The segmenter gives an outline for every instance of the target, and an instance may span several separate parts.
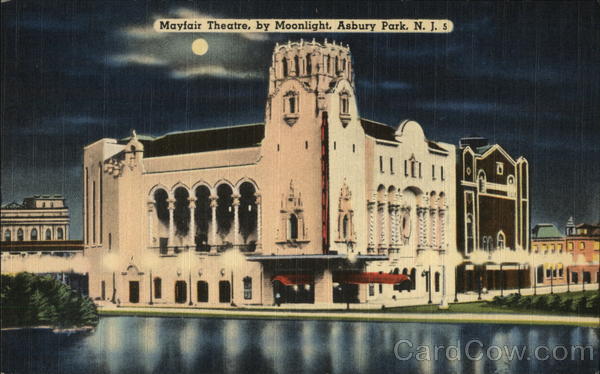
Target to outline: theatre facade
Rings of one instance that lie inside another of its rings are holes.
[[[350,47],[338,44],[301,41],[275,46],[270,71],[264,123],[171,133],[156,137],[134,133],[123,139],[101,139],[84,147],[84,245],[91,264],[89,285],[92,298],[123,304],[157,305],[228,306],[286,304],[376,303],[399,304],[408,299],[442,302],[445,295],[454,293],[454,267],[460,257],[455,247],[456,151],[453,145],[430,141],[417,121],[403,120],[393,127],[359,117]]]

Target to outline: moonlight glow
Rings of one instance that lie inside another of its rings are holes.
[[[207,53],[208,49],[208,44],[206,40],[201,38],[194,40],[192,44],[192,50],[194,54],[199,55],[203,55]]]

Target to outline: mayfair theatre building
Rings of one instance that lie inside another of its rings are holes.
[[[429,141],[418,123],[406,119],[394,127],[361,118],[358,112],[353,67],[349,48],[338,44],[300,41],[276,46],[269,71],[269,84],[264,123],[171,133],[156,138],[134,133],[126,139],[102,139],[84,147],[84,245],[91,262],[89,285],[92,298],[126,304],[152,305],[175,304],[199,306],[270,305],[277,303],[330,304],[336,302],[384,303],[391,305],[428,300],[440,303],[446,295],[453,295],[457,251],[455,246],[456,186],[456,150],[453,145]]]

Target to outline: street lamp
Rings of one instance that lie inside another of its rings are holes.
[[[504,285],[504,276],[503,267],[503,263],[501,263],[500,266],[500,273],[501,293],[501,297],[503,297]]]
[[[550,270],[551,278],[550,276],[551,284],[551,294],[553,294],[553,284],[554,270],[554,266],[553,264]]]
[[[520,263],[518,263],[517,266],[517,276],[518,290],[518,294],[521,295],[521,278]]]
[[[481,296],[482,290],[482,277],[481,270],[480,267],[477,271],[478,281],[478,300],[482,300]]]
[[[455,303],[458,302],[457,293],[458,291],[458,287],[456,287],[458,278],[458,268],[459,267],[455,266],[455,294],[454,301]],[[462,282],[461,283],[462,285]]]
[[[429,270],[425,270],[422,272],[422,276],[427,278],[426,279],[427,287],[429,291],[429,297],[428,304],[431,304],[432,302],[432,294],[430,278],[431,270],[431,266],[429,266]]]

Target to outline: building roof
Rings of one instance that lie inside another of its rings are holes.
[[[360,121],[364,131],[365,131],[366,135],[379,139],[388,141],[392,141],[396,142],[396,131],[397,129],[389,125],[363,118],[361,118]],[[436,151],[447,152],[448,151],[435,142],[430,140],[426,140],[429,148]]]
[[[259,145],[264,137],[264,123],[251,124],[185,131],[179,131],[168,133],[162,136],[156,137],[140,134],[136,138],[144,145],[144,157],[155,157],[212,151],[251,147]],[[366,134],[377,139],[396,142],[395,135],[396,129],[391,126],[361,117],[360,122]],[[435,141],[427,140],[429,148],[437,151],[448,152]],[[126,137],[119,140],[119,144],[126,144],[132,137]],[[123,157],[123,154],[118,154],[114,157]]]
[[[13,201],[13,202],[8,203],[2,206],[2,209],[23,209],[24,207],[23,205]]]
[[[554,224],[544,223],[536,225],[533,229],[532,239],[559,239],[564,237],[559,230],[558,230]]]
[[[371,120],[361,118],[360,121],[363,128],[366,134],[377,139],[392,141],[396,141],[395,137],[395,133],[396,129],[388,125]]]
[[[159,137],[154,137],[146,135],[138,135],[138,139],[144,146],[144,157],[156,157],[183,154],[251,147],[259,145],[264,136],[264,123],[244,125],[196,130],[172,132]],[[119,140],[119,143],[125,144],[130,140],[130,136]]]

